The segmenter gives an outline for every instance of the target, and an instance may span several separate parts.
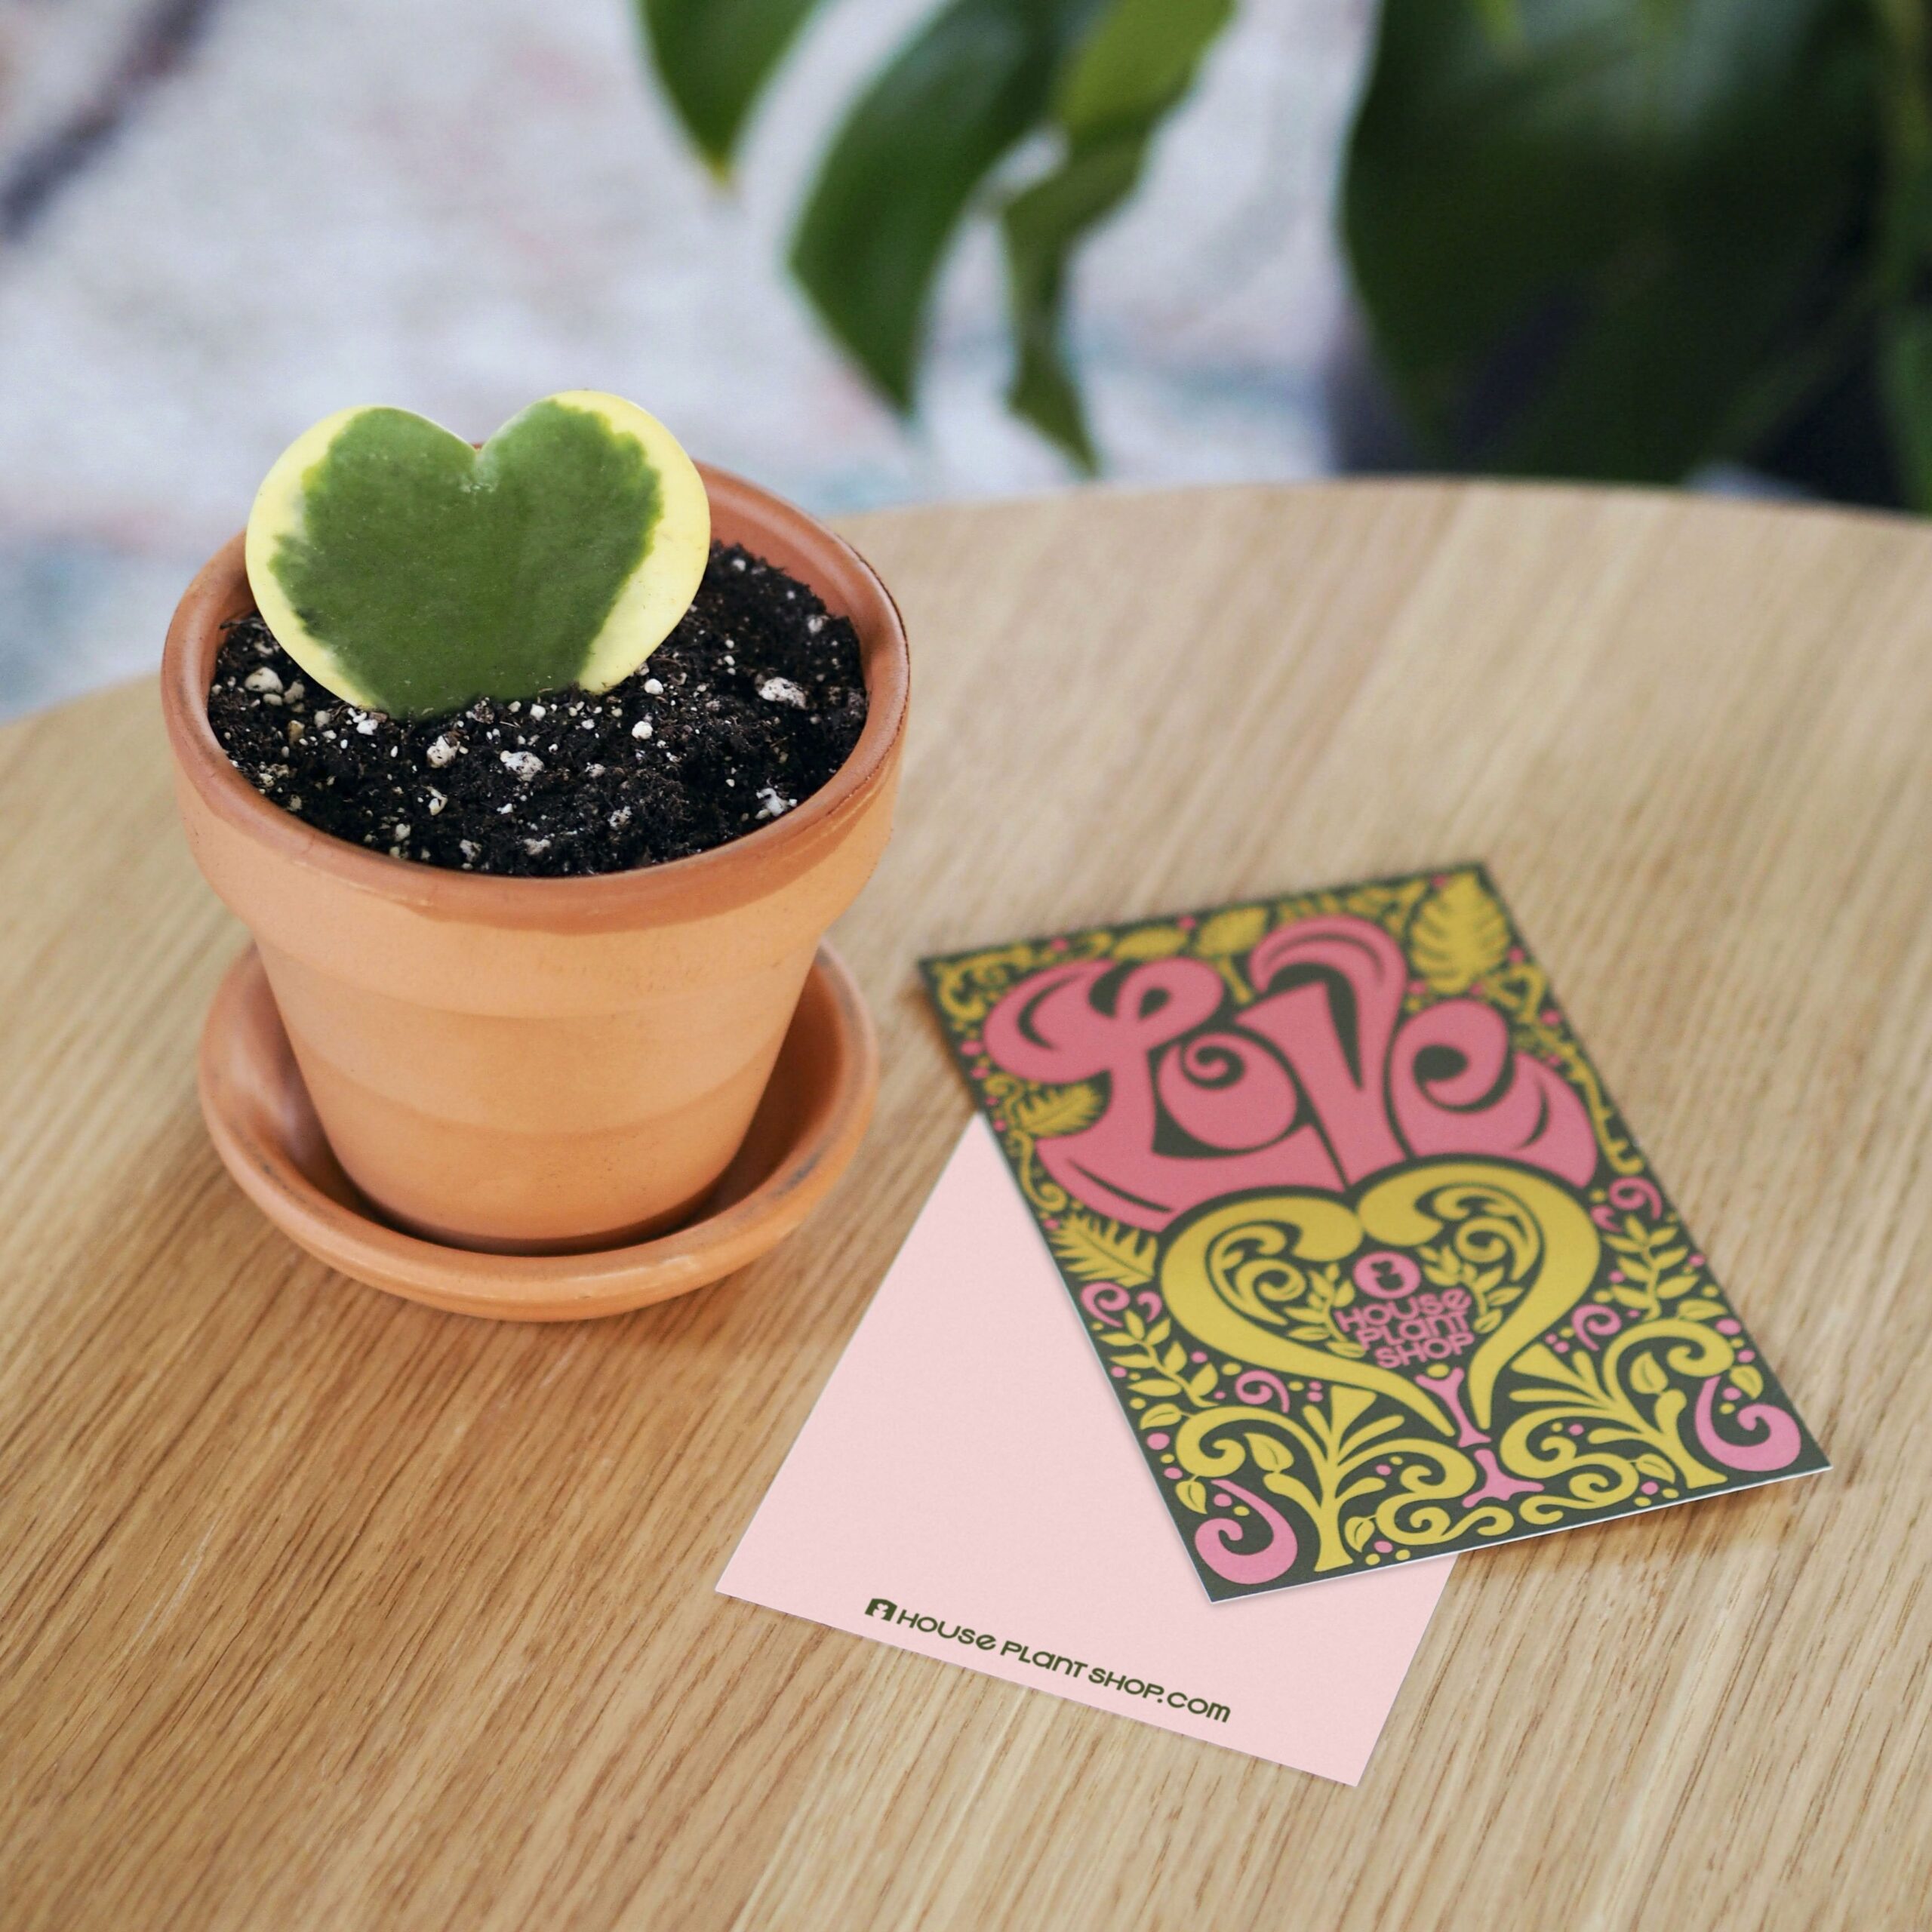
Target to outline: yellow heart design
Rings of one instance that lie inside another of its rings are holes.
[[[1164,1241],[1159,1272],[1160,1288],[1174,1318],[1206,1346],[1245,1362],[1387,1395],[1447,1435],[1458,1426],[1429,1383],[1371,1361],[1367,1347],[1348,1334],[1351,1306],[1357,1322],[1383,1290],[1374,1287],[1375,1248],[1419,1255],[1430,1281],[1462,1284],[1484,1333],[1469,1354],[1463,1403],[1479,1429],[1490,1429],[1497,1380],[1510,1360],[1569,1313],[1590,1290],[1600,1264],[1599,1238],[1583,1206],[1551,1179],[1500,1161],[1450,1158],[1418,1163],[1365,1184],[1354,1199],[1307,1191],[1272,1191],[1218,1201],[1176,1226]],[[1367,1288],[1338,1266],[1351,1260],[1368,1272]]]

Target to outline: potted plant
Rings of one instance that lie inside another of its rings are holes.
[[[534,405],[478,450],[405,411],[346,411],[300,438],[263,485],[247,532],[217,552],[183,598],[167,640],[162,689],[181,809],[195,860],[214,891],[251,929],[309,1097],[342,1169],[388,1220],[430,1241],[503,1254],[551,1254],[630,1244],[697,1213],[744,1139],[824,931],[863,885],[888,838],[903,737],[909,666],[903,626],[884,587],[853,549],[801,512],[741,479],[693,466],[660,424],[620,399],[577,392]],[[843,749],[834,769],[774,783],[756,768],[761,749],[787,774],[821,740]],[[839,658],[812,692],[804,648]],[[811,706],[826,691],[845,707],[828,723]]]

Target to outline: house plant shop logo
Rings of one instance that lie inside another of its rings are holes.
[[[1118,1691],[1130,1697],[1146,1699],[1217,1722],[1226,1722],[1230,1716],[1229,1706],[1180,1690],[1172,1690],[1153,1681],[1090,1664],[1057,1653],[1035,1649],[1016,1638],[1000,1639],[993,1634],[902,1607],[891,1600],[877,1596],[869,1601],[865,1614],[941,1639],[1015,1660],[1034,1669]]]

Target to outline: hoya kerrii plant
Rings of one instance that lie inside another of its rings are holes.
[[[820,942],[866,880],[889,835],[910,682],[905,630],[884,586],[840,537],[749,479],[697,469],[662,424],[620,397],[574,390],[533,404],[478,447],[405,410],[352,408],[316,424],[275,463],[239,540],[223,544],[183,594],[162,656],[162,703],[189,845],[209,884],[256,937],[212,1013],[202,1054],[203,1103],[223,1159],[274,1219],[332,1265],[442,1307],[547,1320],[603,1314],[691,1287],[752,1258],[797,1223],[856,1148],[872,1093],[860,1001]],[[716,1216],[715,1241],[663,1249],[656,1235]],[[521,1257],[595,1254],[595,1265],[521,1270]],[[736,1169],[755,1111],[774,1130]]]
[[[353,408],[332,414],[305,432],[275,462],[254,499],[245,548],[250,586],[275,640],[319,686],[365,709],[407,719],[454,712],[481,697],[516,701],[565,686],[601,693],[635,672],[691,606],[709,556],[710,512],[704,484],[688,455],[663,425],[632,403],[603,392],[576,390],[543,398],[506,423],[479,449],[425,417],[395,408]]]

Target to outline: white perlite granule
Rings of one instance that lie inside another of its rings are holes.
[[[768,786],[761,789],[758,795],[760,807],[757,817],[759,820],[777,818],[795,807],[796,801],[786,799],[779,793],[775,786]]]
[[[804,709],[808,704],[807,695],[801,687],[789,678],[774,675],[766,679],[758,686],[758,695],[764,701],[783,703]]]
[[[458,748],[445,736],[438,736],[428,748],[426,755],[427,762],[433,768],[441,769],[450,764],[458,755]]]
[[[500,761],[519,780],[528,781],[543,769],[543,760],[534,753],[525,750],[506,750],[499,753]]]
[[[284,687],[280,675],[272,667],[264,665],[251,670],[244,681],[246,689],[256,693],[280,693]]]
[[[640,719],[633,725],[631,734],[634,739],[641,740],[648,740],[653,736],[653,727],[648,719]]]

